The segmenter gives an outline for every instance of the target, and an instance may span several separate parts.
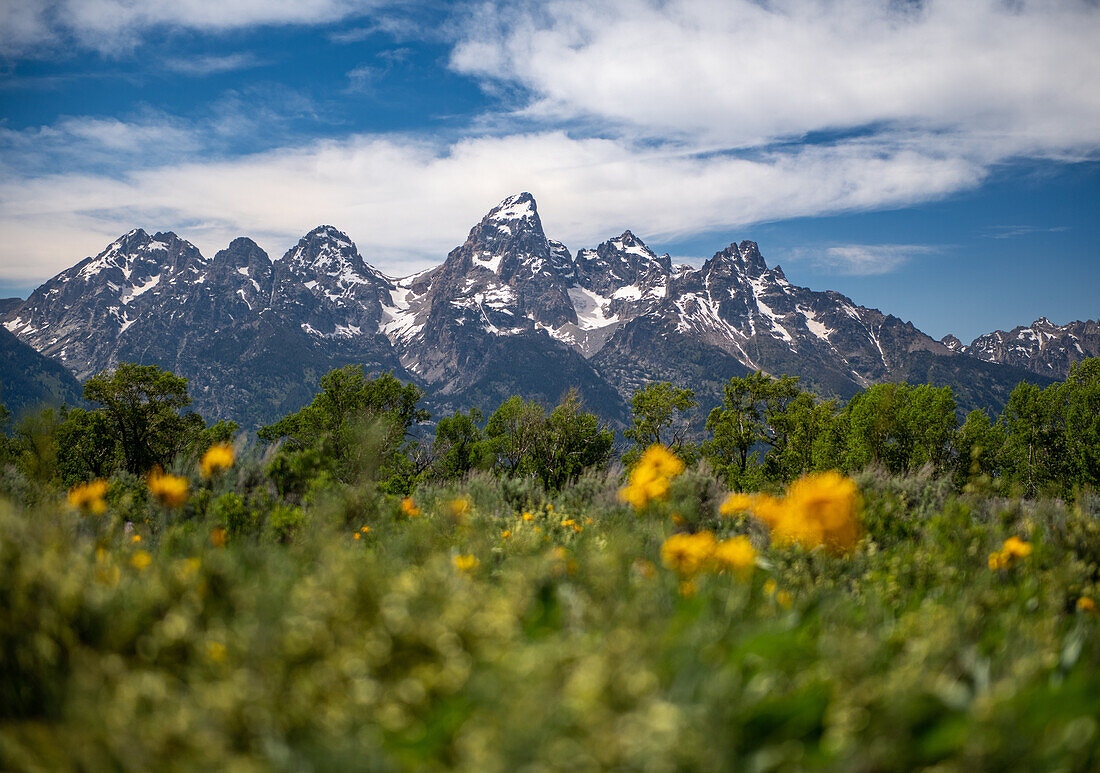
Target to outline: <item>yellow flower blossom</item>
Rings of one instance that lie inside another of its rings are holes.
[[[1004,541],[1000,550],[989,555],[988,564],[990,570],[1007,570],[1015,564],[1016,559],[1028,557],[1032,551],[1032,545],[1013,535]]]
[[[780,607],[786,609],[790,608],[792,601],[790,593],[784,590],[779,590],[775,596],[776,600]]]
[[[108,488],[108,482],[99,478],[90,482],[76,485],[69,490],[67,497],[68,504],[87,513],[99,515],[106,511],[107,506],[104,498]]]
[[[362,535],[358,532],[354,532],[356,533],[353,533],[353,538],[356,540],[360,540]]]
[[[664,565],[683,577],[690,577],[702,570],[711,559],[717,546],[717,541],[713,533],[706,531],[693,534],[676,534],[669,537],[661,546],[661,555]]]
[[[722,506],[722,513],[732,514],[747,508],[757,518],[768,526],[775,541],[781,544],[798,544],[809,549],[821,545],[836,551],[844,551],[854,546],[859,537],[859,516],[861,501],[854,481],[833,471],[807,475],[794,482],[785,497],[778,498],[765,494],[732,494]]]
[[[139,543],[142,541],[142,537],[138,534],[134,534],[131,538],[131,542],[137,544],[135,543]]]
[[[682,461],[660,444],[654,444],[649,447],[629,475],[628,484],[619,491],[619,498],[630,504],[637,510],[645,509],[650,502],[667,498],[670,486],[670,480],[684,471],[684,465]]]
[[[187,502],[189,483],[186,478],[163,473],[158,467],[150,473],[147,479],[147,488],[161,504],[170,507],[178,507]]]
[[[200,462],[200,468],[204,478],[210,478],[213,474],[230,468],[234,463],[234,449],[229,443],[220,443],[212,446],[205,452]]]
[[[360,530],[361,533],[366,534],[371,533],[372,529],[369,525],[364,525]]]
[[[475,555],[468,554],[463,555],[455,555],[452,561],[455,568],[459,571],[469,573],[476,569],[481,564]]]
[[[448,509],[452,517],[457,521],[462,521],[468,516],[471,510],[471,501],[466,497],[462,497],[451,500],[448,504]]]
[[[775,594],[778,588],[777,583],[773,578],[768,578],[770,579],[766,580],[763,586],[763,590],[766,595],[770,596]]]
[[[1091,614],[1096,614],[1096,602],[1090,597],[1079,597],[1076,602],[1076,609],[1080,612],[1087,612]]]
[[[512,534],[511,530],[503,530],[500,536],[504,539],[509,539],[512,535]]]
[[[566,527],[570,527],[575,525],[575,519],[565,519],[561,521],[561,525]]]
[[[534,516],[531,512],[523,511],[521,518],[526,522],[530,522],[534,520]]]
[[[215,547],[222,548],[226,545],[228,534],[226,529],[220,526],[214,528],[211,532],[210,536],[211,542]]]
[[[724,501],[720,507],[721,514],[726,515],[734,515],[748,510],[753,506],[754,498],[752,495],[740,492],[736,492],[730,494]]]
[[[400,503],[401,512],[406,516],[410,518],[418,517],[421,513],[420,509],[415,504],[412,498],[408,497],[404,497]]]
[[[221,663],[225,661],[227,656],[227,649],[225,645],[220,642],[212,641],[208,643],[207,650],[207,656],[212,662]]]
[[[747,536],[739,536],[733,538],[720,541],[713,550],[713,560],[720,571],[730,571],[743,577],[751,573],[755,563],[756,552]]]
[[[137,550],[132,556],[130,560],[131,565],[136,569],[140,571],[146,569],[152,562],[152,557],[146,550]]]

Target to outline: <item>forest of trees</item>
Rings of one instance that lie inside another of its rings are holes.
[[[775,378],[759,372],[726,383],[723,402],[709,411],[701,427],[695,393],[666,382],[639,389],[631,401],[632,423],[619,436],[588,411],[575,391],[550,408],[514,395],[487,417],[475,409],[432,420],[418,388],[386,374],[371,379],[356,365],[325,374],[311,404],[258,431],[255,438],[268,459],[266,470],[279,495],[294,502],[327,481],[346,483],[372,482],[385,492],[408,495],[421,483],[457,480],[476,470],[538,481],[546,490],[558,490],[586,470],[606,468],[618,459],[629,469],[648,445],[662,443],[689,465],[705,462],[731,490],[775,490],[809,471],[834,469],[849,473],[874,465],[894,474],[922,470],[951,478],[957,489],[979,480],[1018,495],[1069,497],[1100,482],[1100,358],[1075,363],[1067,380],[1043,389],[1021,382],[997,418],[975,409],[961,421],[950,389],[892,383],[873,385],[844,404],[819,399],[792,377]],[[65,486],[122,473],[140,477],[152,468],[192,462],[209,446],[241,435],[233,422],[209,423],[188,409],[187,380],[153,366],[124,365],[89,379],[83,390],[89,408],[48,408],[15,420],[0,407],[6,434],[0,447],[5,489]]]

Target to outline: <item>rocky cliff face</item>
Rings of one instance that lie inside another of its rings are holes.
[[[1027,326],[1019,326],[1010,331],[995,331],[978,337],[965,347],[953,336],[946,337],[943,341],[957,351],[987,362],[1012,365],[1042,375],[1061,379],[1066,377],[1073,363],[1087,358],[1100,356],[1100,320],[1074,321],[1059,327],[1044,316]]]
[[[839,293],[816,291],[790,284],[780,267],[769,267],[755,242],[732,243],[700,267],[673,266],[668,255],[658,256],[629,230],[573,257],[567,246],[546,237],[533,196],[522,192],[496,205],[438,267],[404,279],[388,278],[365,261],[349,238],[332,226],[318,226],[274,263],[251,239],[239,238],[209,260],[176,234],[133,231],[39,287],[27,300],[0,305],[0,317],[9,331],[41,352],[59,360],[82,379],[122,361],[156,363],[191,379],[197,410],[210,416],[235,418],[249,424],[271,420],[308,402],[321,374],[349,362],[418,382],[437,411],[477,406],[486,412],[514,393],[553,403],[574,387],[588,406],[613,421],[625,420],[632,391],[654,380],[667,380],[697,389],[705,406],[719,399],[723,382],[756,369],[797,376],[823,395],[843,398],[880,381],[930,381],[952,385],[971,403],[996,407],[1025,372],[1005,365],[1026,365],[1033,373],[1055,373],[1074,357],[1097,353],[1096,322],[1061,332],[1047,323],[963,346],[955,338],[937,342],[899,318],[858,305]]]

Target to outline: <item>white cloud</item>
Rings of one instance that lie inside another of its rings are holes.
[[[853,275],[876,275],[890,273],[908,262],[916,256],[929,254],[937,250],[926,245],[898,244],[849,244],[828,247],[824,251],[812,255],[810,259],[820,267],[829,269],[839,273]]]
[[[201,76],[238,70],[259,66],[261,62],[255,55],[248,52],[219,56],[214,55],[189,58],[171,58],[166,60],[164,64],[166,69],[186,75]]]
[[[539,5],[489,4],[470,22],[452,57],[453,68],[490,81],[520,83],[533,95],[521,114],[539,120],[594,120],[628,134],[664,138],[675,137],[723,147],[756,147],[784,138],[872,127],[877,131],[919,130],[994,161],[1014,155],[1091,154],[1100,144],[1100,7],[1086,0],[929,0],[920,3],[883,0],[611,0],[553,0]]]
[[[812,146],[752,159],[643,151],[615,139],[573,139],[560,131],[467,139],[443,146],[406,136],[360,136],[227,160],[202,161],[140,169],[118,176],[88,174],[10,175],[0,181],[0,276],[45,277],[102,248],[107,241],[133,227],[175,230],[210,255],[238,234],[253,235],[275,258],[311,227],[329,222],[349,232],[369,260],[389,273],[402,274],[440,262],[489,208],[510,193],[530,189],[538,200],[547,233],[574,248],[593,245],[629,227],[648,240],[741,226],[762,220],[882,206],[941,196],[971,182],[980,172],[967,163],[906,148],[870,153],[861,145]]]
[[[368,13],[382,5],[385,0],[11,0],[0,3],[0,55],[15,56],[40,54],[42,47],[56,46],[69,39],[109,54],[133,47],[145,30],[158,27],[195,29],[201,31],[222,31],[262,25],[297,24],[321,24]]]

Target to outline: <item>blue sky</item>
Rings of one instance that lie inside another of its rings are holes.
[[[133,227],[175,231],[211,255],[237,235],[251,235],[276,258],[312,226],[327,221],[350,233],[369,262],[396,276],[438,263],[494,203],[520,189],[535,193],[548,234],[577,251],[629,228],[658,250],[696,264],[734,240],[750,238],[797,283],[845,292],[860,303],[896,314],[937,337],[951,331],[963,339],[1047,316],[1056,322],[1100,317],[1100,53],[1100,7],[1085,0],[914,2],[902,0],[662,0],[440,3],[369,0],[18,0],[0,5],[0,294],[21,294]]]

